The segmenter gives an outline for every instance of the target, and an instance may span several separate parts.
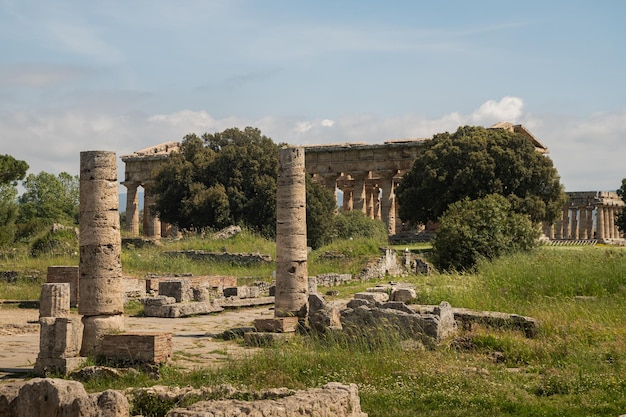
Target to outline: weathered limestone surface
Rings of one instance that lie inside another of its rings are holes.
[[[146,332],[142,333],[106,334],[102,337],[98,350],[100,355],[104,357],[109,361],[119,364],[159,364],[167,362],[172,357],[172,334],[165,332]]]
[[[276,244],[277,248],[276,265],[276,284],[275,317],[281,317],[295,316],[302,318],[307,317],[308,301],[307,244],[306,239],[306,214],[305,157],[303,148],[284,148],[279,151],[279,162],[277,184],[277,229]]]
[[[438,342],[452,334],[456,331],[456,324],[451,306],[446,301],[433,308],[432,313],[421,314],[409,309],[401,308],[400,304],[404,305],[404,303],[389,303],[385,304],[373,303],[367,300],[354,300],[366,303],[354,308],[348,308],[341,311],[341,321],[344,331],[349,333],[362,334],[372,331],[380,331],[393,332],[404,338],[416,339],[428,343]]]
[[[40,317],[69,317],[70,311],[70,283],[44,283],[41,288],[39,313]]]
[[[11,385],[0,385],[0,415],[7,417],[84,417],[88,416],[109,417],[128,417],[130,412],[128,401],[124,395],[116,391],[110,390],[100,393],[88,394],[80,382],[59,379],[41,378],[35,378],[24,383]]]
[[[78,312],[83,315],[83,323],[84,327],[81,353],[84,357],[94,353],[100,338],[104,333],[124,330],[123,316],[124,294],[120,256],[121,252],[121,240],[118,209],[117,162],[115,153],[104,151],[87,151],[80,154],[80,173],[79,182],[80,200],[79,223],[80,227],[79,246],[80,257],[79,274],[79,288],[80,298]]]
[[[183,302],[187,302],[192,300],[193,293],[191,289],[189,281],[185,279],[173,279],[159,282],[159,289],[158,291],[160,296],[172,297],[179,303]]]
[[[320,417],[367,417],[367,414],[361,411],[358,389],[355,384],[345,385],[338,383],[330,383],[321,388],[316,388],[304,391],[297,391],[292,395],[277,399],[268,399],[256,401],[224,400],[199,402],[187,408],[176,408],[167,413],[167,417],[219,417],[242,416],[285,417],[315,416]]]

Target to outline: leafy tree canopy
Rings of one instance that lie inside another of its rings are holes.
[[[18,199],[20,209],[18,219],[18,223],[26,224],[35,220],[46,223],[60,222],[77,224],[78,220],[79,202],[79,181],[78,176],[73,176],[65,172],[56,175],[41,171],[38,175],[31,174],[21,183],[26,190]]]
[[[409,172],[404,177],[396,192],[400,208],[400,218],[418,224],[437,220],[452,203],[466,198],[477,199],[492,194],[501,194],[509,200],[515,212],[528,214],[533,221],[553,221],[561,210],[565,198],[558,174],[550,159],[536,151],[533,144],[523,135],[500,129],[467,126],[459,128],[453,135],[447,132],[438,134],[428,141]]]
[[[278,168],[278,145],[255,128],[247,127],[243,129],[231,128],[219,133],[206,133],[199,137],[194,134],[187,135],[182,141],[180,151],[173,154],[155,173],[154,189],[157,195],[156,203],[152,208],[162,220],[185,229],[203,228],[208,227],[219,229],[232,224],[241,224],[268,237],[275,236],[276,204],[276,183]],[[324,242],[325,234],[320,230],[312,231],[312,227],[325,228],[326,216],[324,210],[334,210],[334,199],[330,192],[323,192],[319,185],[309,184],[307,199],[308,219],[307,226],[314,240]]]
[[[472,270],[481,259],[491,260],[505,254],[521,251],[529,250],[536,245],[539,232],[526,215],[513,212],[511,203],[503,196],[496,194],[492,194],[483,198],[472,200],[468,198],[451,204],[448,209],[440,218],[440,226],[433,243],[433,261],[436,267],[443,270],[455,270],[459,271]]]
[[[0,184],[9,184],[19,180],[23,179],[29,167],[25,161],[17,160],[9,155],[0,155]]]
[[[15,185],[8,183],[0,184],[0,247],[5,246],[13,242],[17,230],[15,222],[17,218],[18,210],[18,205],[16,202],[17,194],[17,189]]]

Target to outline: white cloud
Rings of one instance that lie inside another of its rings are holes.
[[[117,115],[110,112],[84,109],[52,110],[32,110],[16,112],[0,112],[0,131],[2,135],[2,152],[28,162],[33,173],[41,171],[56,173],[64,171],[77,175],[80,150],[114,150],[119,156],[163,142],[182,139],[186,133],[216,132],[232,127],[255,126],[275,141],[296,144],[310,144],[348,142],[381,143],[386,140],[408,138],[428,138],[437,133],[456,130],[458,126],[485,121],[485,126],[498,121],[514,121],[524,124],[536,137],[550,148],[550,155],[560,173],[567,190],[615,190],[626,175],[624,160],[626,153],[626,110],[579,117],[530,114],[523,111],[523,100],[515,97],[506,97],[499,100],[490,100],[468,114],[453,112],[432,119],[416,113],[384,118],[371,114],[346,114],[329,118],[307,120],[302,118],[266,117],[255,119],[236,117],[217,118],[205,110],[194,111],[188,109],[166,114],[147,115],[135,113]],[[123,177],[123,167],[120,161],[119,176]]]

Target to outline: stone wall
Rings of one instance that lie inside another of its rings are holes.
[[[172,334],[164,332],[146,332],[144,333],[108,334],[103,336],[101,342],[99,349],[99,354],[107,359],[116,363],[131,364],[143,363],[156,364],[164,363],[172,356]]]

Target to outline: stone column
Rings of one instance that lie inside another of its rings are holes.
[[[605,237],[604,220],[604,207],[600,206],[596,206],[596,223],[597,233],[596,237],[599,242],[600,242],[604,241]]]
[[[80,153],[80,197],[79,220],[80,231],[79,240],[80,257],[79,272],[79,292],[80,296],[78,312],[84,316],[82,320],[84,327],[81,355],[88,356],[95,353],[100,338],[106,333],[122,331],[124,327],[123,312],[123,294],[121,260],[121,241],[118,208],[117,166],[115,153],[104,151],[89,151]]]
[[[139,218],[138,193],[137,193],[140,183],[134,182],[130,182],[126,181],[121,183],[127,188],[126,215],[126,229],[128,233],[132,236],[139,236]]]
[[[305,160],[305,153],[302,147],[284,148],[279,151],[279,160],[277,184],[277,215],[276,244],[277,248],[276,271],[275,317],[291,317],[306,318],[308,311],[308,279],[307,256],[306,215]]]
[[[366,214],[366,193],[365,182],[367,175],[368,177],[369,172],[361,172],[359,173],[355,173],[350,175],[354,178],[353,188],[354,186],[353,197],[353,209],[360,211]]]
[[[579,217],[580,230],[579,234],[579,238],[584,240],[588,239],[588,223],[587,214],[588,216],[587,210],[585,206],[580,206],[579,209],[580,216]]]
[[[591,206],[586,208],[587,216],[587,231],[588,239],[593,239],[595,238],[594,231],[594,224],[593,207]]]
[[[345,211],[351,211],[353,208],[353,197],[354,187],[350,184],[346,184],[341,188],[343,192],[343,196],[342,209]]]
[[[609,219],[608,223],[609,229],[609,237],[612,239],[616,238],[617,233],[616,235],[615,214],[615,207],[611,206],[608,211]]]
[[[567,239],[566,240],[570,239],[570,222],[569,211],[569,207],[565,207],[563,211],[563,239]]]
[[[578,208],[576,207],[572,207],[571,216],[572,228],[571,233],[571,237],[574,241],[579,239],[579,233],[578,212]]]
[[[603,206],[604,222],[604,235],[605,239],[611,239],[610,228],[610,207],[606,206],[604,208]]]
[[[161,224],[160,220],[157,216],[153,214],[151,208],[155,203],[155,195],[152,188],[148,183],[144,187],[144,236],[152,238],[157,238],[157,239],[161,237]]]
[[[381,204],[381,212],[382,220],[387,226],[388,235],[395,235],[396,231],[396,214],[394,186],[394,181],[393,176],[396,173],[385,173],[380,180],[380,186],[382,191]]]
[[[375,213],[375,204],[376,206],[375,200],[376,196],[375,195],[378,189],[377,185],[370,182],[366,184],[366,214],[368,218],[374,219],[376,214]]]

